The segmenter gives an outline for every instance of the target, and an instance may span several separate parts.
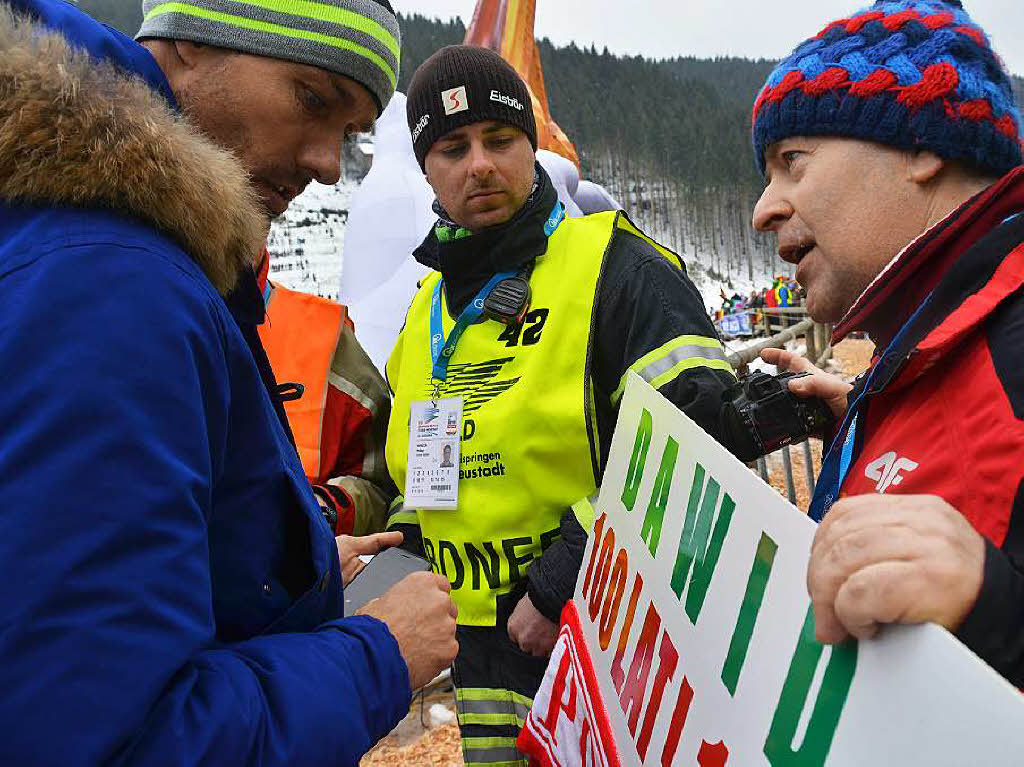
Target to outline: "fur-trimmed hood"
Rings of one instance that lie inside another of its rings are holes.
[[[204,138],[156,92],[141,79],[74,48],[60,35],[12,12],[5,3],[0,3],[0,199],[26,203],[109,208],[146,221],[176,240],[194,258],[220,293],[225,294],[235,285],[240,270],[256,262],[267,232],[267,223],[245,172],[235,157]]]

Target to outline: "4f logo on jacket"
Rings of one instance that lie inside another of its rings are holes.
[[[868,479],[876,480],[876,491],[884,494],[889,487],[899,485],[903,479],[903,472],[910,472],[918,467],[918,463],[904,457],[898,457],[895,451],[890,451],[868,464],[865,470],[865,475]]]

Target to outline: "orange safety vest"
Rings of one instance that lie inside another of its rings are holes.
[[[311,483],[322,483],[321,448],[323,423],[332,363],[344,325],[349,320],[346,307],[333,301],[268,283],[266,320],[259,328],[259,335],[279,383],[299,383],[305,388],[300,399],[285,402],[284,406],[296,443],[304,471]]]

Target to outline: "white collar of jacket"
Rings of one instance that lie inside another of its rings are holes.
[[[108,208],[145,221],[171,237],[197,262],[222,296],[235,285],[241,268],[254,266],[267,233],[267,223],[243,168],[233,156],[203,137],[156,92],[143,81],[74,48],[59,34],[13,13],[7,5],[0,2],[0,199],[10,202],[88,208]]]

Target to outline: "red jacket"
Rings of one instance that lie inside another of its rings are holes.
[[[978,602],[959,634],[968,646],[1018,685],[1024,683],[1024,441],[1024,243],[1024,170],[1022,166],[963,206],[908,247],[866,291],[836,329],[836,341],[852,330],[869,329],[881,353],[870,370],[870,389],[864,396],[852,460],[841,489],[841,496],[869,493],[936,494],[958,509],[989,542],[984,583]],[[863,392],[869,377],[864,375],[851,395],[851,403]]]

